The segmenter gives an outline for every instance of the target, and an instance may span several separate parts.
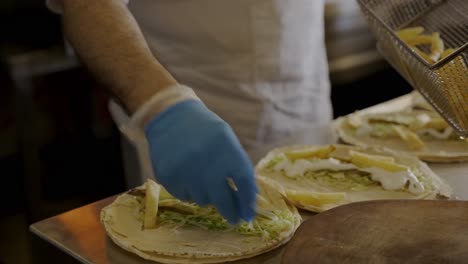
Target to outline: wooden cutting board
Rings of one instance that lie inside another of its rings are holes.
[[[281,262],[285,264],[317,263],[321,264],[334,263],[344,264],[351,263],[371,263],[375,264],[388,263],[468,263],[468,201],[426,201],[377,201],[357,203],[339,207],[314,216],[304,222],[298,229],[295,235],[287,245]]]

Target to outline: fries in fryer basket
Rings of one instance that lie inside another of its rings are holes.
[[[419,26],[417,27],[412,27],[403,29],[396,32],[397,36],[401,38],[411,49],[427,62],[432,64],[446,57],[455,51],[452,48],[445,49],[445,45],[438,32],[433,32],[431,35],[423,34],[424,28]],[[430,53],[424,52],[420,47],[426,45],[430,45]]]

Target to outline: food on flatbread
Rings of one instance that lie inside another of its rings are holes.
[[[252,257],[271,250],[287,242],[291,237],[301,222],[301,218],[296,208],[285,201],[280,193],[273,188],[268,182],[258,181],[259,191],[257,198],[257,216],[251,223],[243,222],[237,225],[231,225],[211,206],[201,207],[193,203],[181,201],[173,197],[161,186],[150,180],[148,182],[117,197],[115,201],[101,211],[101,220],[109,237],[119,246],[143,258],[164,263],[215,263],[231,261]],[[157,209],[153,208],[156,204]]]
[[[295,146],[276,149],[268,153],[258,164],[256,168],[257,177],[269,182],[282,193],[289,202],[300,208],[315,212],[321,212],[342,205],[360,201],[390,199],[426,199],[449,198],[452,194],[451,188],[429,169],[427,165],[415,157],[398,152],[386,151],[376,148],[363,148],[337,144],[324,146]],[[328,153],[325,155],[317,155],[317,153]],[[292,159],[290,157],[301,157]]]
[[[439,114],[434,111],[418,109],[430,109],[424,104],[420,104],[423,106],[413,109],[406,109],[402,111],[386,113],[371,113],[365,114],[357,112],[341,118],[337,120],[336,129],[341,140],[349,144],[361,146],[376,146],[404,152],[415,155],[424,160],[434,162],[445,162],[464,161],[468,160],[468,142],[459,138],[453,130]]]

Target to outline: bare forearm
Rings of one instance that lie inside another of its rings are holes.
[[[124,4],[117,0],[63,0],[63,14],[65,34],[81,59],[93,73],[111,89],[112,93],[120,99],[129,111],[133,112],[151,96],[162,89],[176,83],[174,79],[159,63],[153,56],[136,22]]]

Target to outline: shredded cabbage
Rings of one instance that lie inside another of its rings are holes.
[[[272,215],[259,214],[255,220],[249,223],[243,222],[237,225],[231,225],[212,207],[205,207],[201,208],[194,204],[190,204],[198,208],[194,214],[187,214],[166,209],[160,210],[158,218],[159,223],[173,225],[176,227],[189,226],[197,227],[205,230],[221,232],[226,232],[233,231],[245,235],[260,236],[266,239],[273,239],[279,236],[283,232],[289,230],[291,226],[294,222],[291,215],[286,212],[280,211],[271,211]]]
[[[425,177],[424,178],[424,173],[420,170],[416,168],[410,168],[410,171],[415,175],[419,182],[420,182],[423,184],[425,192],[429,192],[434,191],[436,187],[435,187],[433,183],[429,178]]]
[[[371,186],[377,186],[380,184],[377,182],[372,180],[370,173],[364,172],[357,170],[331,171],[332,170],[322,170],[318,171],[307,171],[304,176],[317,182],[325,186],[328,186],[344,190],[361,190]]]
[[[286,158],[282,156],[278,156],[273,158],[267,163],[266,168],[271,169],[275,167],[278,163],[282,162],[282,161]]]

